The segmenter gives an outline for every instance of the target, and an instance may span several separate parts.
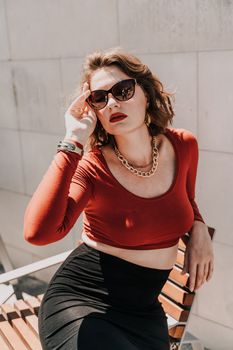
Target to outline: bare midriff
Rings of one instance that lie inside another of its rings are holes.
[[[83,232],[81,237],[82,241],[92,248],[117,257],[135,264],[146,267],[158,269],[171,269],[175,263],[178,249],[178,244],[167,248],[157,249],[144,250],[126,249],[112,246],[99,242],[94,241],[91,239]]]

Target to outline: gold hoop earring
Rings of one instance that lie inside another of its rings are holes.
[[[149,114],[147,113],[145,117],[145,123],[147,126],[148,128],[150,126],[151,122],[151,118]]]

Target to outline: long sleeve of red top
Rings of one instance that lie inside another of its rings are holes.
[[[24,224],[24,237],[31,243],[39,245],[45,245],[62,239],[70,230],[84,209],[92,190],[92,182],[86,183],[84,179],[88,178],[88,174],[84,174],[83,181],[77,181],[74,175],[80,159],[78,155],[72,153],[58,152],[55,156],[50,166],[32,197],[25,213]],[[80,168],[79,172],[85,172],[85,170]]]
[[[196,179],[198,164],[198,160],[199,156],[198,151],[198,145],[197,141],[195,137],[191,137],[193,138],[190,138],[188,143],[189,149],[189,167],[187,177],[187,191],[189,198],[191,204],[194,212],[194,220],[200,221],[204,223],[204,219],[200,213],[199,209],[195,200],[195,189]]]

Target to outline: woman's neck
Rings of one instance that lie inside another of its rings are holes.
[[[143,130],[139,130],[129,133],[122,135],[114,135],[116,145],[119,151],[128,162],[134,166],[139,167],[150,163],[152,159],[152,137],[149,132],[148,127]]]

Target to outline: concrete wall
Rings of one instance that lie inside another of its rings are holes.
[[[233,0],[49,0],[0,0],[0,195],[0,231],[16,267],[46,256],[74,247],[80,228],[80,222],[65,239],[60,242],[44,247],[34,247],[25,242],[22,237],[23,214],[28,201],[52,158],[58,141],[64,134],[63,117],[65,101],[78,82],[80,66],[84,56],[95,49],[112,47],[119,45],[136,54],[156,72],[168,88],[177,90],[175,127],[181,127],[191,130],[198,138],[200,150],[200,158],[197,185],[197,198],[199,206],[207,224],[216,228],[216,236],[214,241],[215,257],[215,271],[213,279],[199,291],[189,326],[190,330],[202,339],[205,345],[214,350],[229,350],[233,348],[233,261],[232,206],[233,188],[232,184],[233,162],[233,117],[232,113],[233,95]],[[44,273],[43,278],[49,277]]]

